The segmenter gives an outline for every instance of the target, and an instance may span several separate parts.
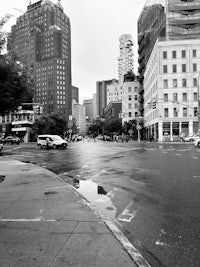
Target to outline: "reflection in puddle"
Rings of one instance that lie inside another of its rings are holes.
[[[79,186],[77,189],[77,191],[81,193],[88,201],[96,206],[103,214],[112,219],[114,219],[116,214],[116,209],[111,200],[108,196],[107,193],[102,186],[100,186],[93,182],[88,180],[80,180],[79,182]]]

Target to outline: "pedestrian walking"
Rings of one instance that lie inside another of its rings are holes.
[[[47,136],[46,141],[46,149],[49,150],[49,144],[50,140]]]

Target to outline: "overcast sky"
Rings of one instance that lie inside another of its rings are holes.
[[[146,0],[61,0],[61,3],[64,8],[64,12],[69,16],[71,24],[72,46],[72,85],[79,87],[80,104],[85,99],[91,99],[96,91],[96,81],[100,81],[114,78],[118,79],[118,65],[117,58],[119,55],[119,37],[124,34],[132,34],[134,45],[134,52],[135,72],[137,72],[137,20],[145,4]],[[20,11],[15,10],[25,11],[30,0],[19,0],[15,1],[11,0],[6,0],[1,2],[0,15],[0,19],[7,13],[14,15],[6,26],[6,30],[10,32],[10,26],[15,23],[17,17],[21,15]],[[36,0],[31,0],[32,3],[37,2]],[[55,4],[58,0],[52,0]]]

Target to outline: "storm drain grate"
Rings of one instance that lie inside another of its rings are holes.
[[[4,181],[6,177],[4,176],[6,175],[0,175],[0,183]]]

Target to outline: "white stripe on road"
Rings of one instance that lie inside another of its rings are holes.
[[[54,222],[57,220],[53,219],[47,219],[47,220],[43,217],[37,217],[39,218],[29,219],[22,218],[14,219],[10,219],[12,218],[8,219],[0,218],[0,222],[38,222],[42,221],[47,222]]]
[[[118,216],[118,220],[122,221],[129,222],[134,218],[137,212],[135,211],[137,210],[133,210],[133,207],[131,211],[131,206],[133,206],[133,202],[131,201],[121,214]]]
[[[60,186],[62,187],[57,187],[47,188],[44,190],[51,190],[56,189],[60,189],[65,188],[70,186]]]

